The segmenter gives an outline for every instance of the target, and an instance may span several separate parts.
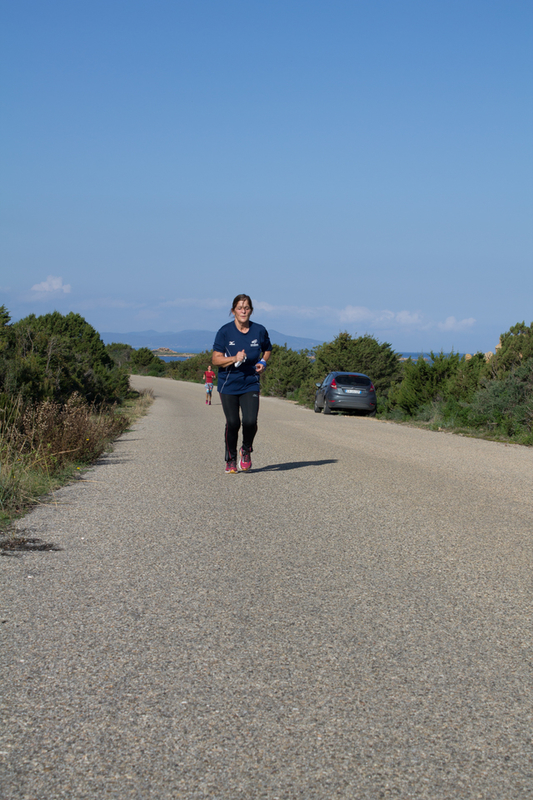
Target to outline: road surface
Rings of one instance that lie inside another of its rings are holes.
[[[61,490],[18,524],[21,531],[58,549],[0,557],[3,703],[0,752],[2,799],[138,800],[371,798],[513,798],[533,798],[532,621],[533,450],[409,428],[368,419],[319,415],[278,399],[263,398],[251,474],[224,475],[223,416],[216,391],[211,408],[205,405],[203,386],[136,376],[135,386],[153,386],[156,399],[150,411],[83,480]]]

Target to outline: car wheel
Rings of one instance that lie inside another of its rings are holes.
[[[324,401],[324,406],[323,411],[325,415],[329,415],[332,413],[330,407],[329,408],[326,398]]]
[[[314,407],[314,412],[317,413],[321,413],[322,409],[318,406],[317,401],[315,398]]]
[[[372,411],[368,412],[367,416],[370,417],[375,417],[376,415],[376,409],[375,409]]]

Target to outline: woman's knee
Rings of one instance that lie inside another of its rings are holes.
[[[257,414],[253,414],[249,413],[247,414],[243,413],[242,418],[242,423],[243,427],[248,429],[252,428],[257,427]]]
[[[241,422],[239,418],[237,416],[236,420],[235,418],[230,418],[232,419],[227,418],[226,421],[227,429],[230,431],[235,432],[235,433],[239,431],[241,426]]]

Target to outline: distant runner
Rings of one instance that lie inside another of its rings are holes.
[[[216,376],[212,369],[211,365],[208,365],[208,371],[204,372],[203,379],[205,381],[206,393],[206,404],[211,405],[212,394],[213,388],[213,382]]]
[[[230,313],[234,316],[234,320],[221,328],[216,335],[214,344],[212,362],[219,368],[217,387],[226,419],[225,434],[225,446],[226,474],[235,473],[239,470],[246,472],[252,468],[251,453],[253,449],[253,442],[257,429],[257,420],[259,408],[260,376],[265,370],[272,351],[272,347],[267,330],[262,325],[249,321],[253,310],[251,298],[245,294],[240,294],[234,299]],[[242,445],[237,463],[237,443],[240,426],[242,413]]]

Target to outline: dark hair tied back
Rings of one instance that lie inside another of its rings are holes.
[[[252,301],[249,295],[245,294],[239,294],[234,298],[232,306],[230,312],[230,314],[235,311],[237,304],[242,301],[247,301],[249,305],[252,313],[253,311],[253,306]]]

